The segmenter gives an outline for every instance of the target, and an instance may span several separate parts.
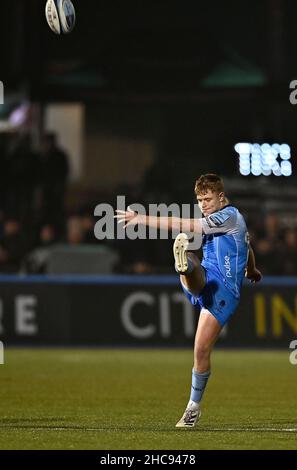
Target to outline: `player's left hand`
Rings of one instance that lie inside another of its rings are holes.
[[[245,275],[245,277],[249,279],[251,283],[255,283],[260,281],[262,279],[262,275],[260,271],[256,268],[255,267],[252,271],[246,270]]]
[[[138,219],[138,214],[135,212],[128,206],[127,211],[120,210],[116,210],[117,214],[113,217],[117,219],[117,223],[124,223],[123,228],[125,228],[130,225],[135,225],[139,222]]]

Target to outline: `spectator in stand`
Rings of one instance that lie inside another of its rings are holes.
[[[283,272],[281,273],[285,275],[296,276],[297,274],[297,230],[292,228],[287,230],[284,235],[284,241],[282,245],[281,256],[281,261]]]
[[[0,136],[0,165],[1,163],[0,172],[0,212],[5,212],[7,208],[7,194],[9,189],[8,180],[8,163],[7,146],[8,136],[2,133]]]
[[[3,237],[0,243],[0,272],[13,273],[18,272],[20,267],[21,262],[26,252],[26,247],[21,232],[21,228],[20,224],[16,219],[10,218],[4,222],[3,229]]]
[[[96,222],[95,221],[90,208],[90,211],[83,212],[80,217],[81,221],[82,228],[84,235],[83,243],[87,244],[97,244],[98,242],[94,235],[94,227]]]
[[[259,268],[263,274],[270,275],[279,275],[282,271],[281,251],[283,235],[278,215],[271,213],[265,216],[263,223],[263,227],[258,232],[255,250],[257,257]]]
[[[19,137],[19,139],[15,148],[10,154],[7,163],[8,178],[7,187],[8,187],[7,196],[8,211],[15,214],[18,220],[22,222],[25,220],[31,219],[34,209],[34,200],[35,190],[37,186],[37,181],[39,173],[39,161],[37,155],[32,149],[31,137],[28,133]]]
[[[21,271],[30,274],[28,273],[42,274],[47,272],[47,264],[50,256],[51,248],[57,241],[55,229],[53,225],[48,222],[41,227],[39,236],[39,240],[37,248],[35,249],[24,258]]]
[[[66,237],[66,242],[70,245],[78,245],[83,243],[84,241],[84,232],[82,222],[79,216],[72,216],[67,220]]]
[[[64,217],[64,203],[67,181],[69,173],[68,155],[58,146],[56,136],[54,133],[48,133],[43,136],[42,142],[41,155],[42,181],[43,204],[44,208],[44,216],[54,221],[60,227],[62,226]]]

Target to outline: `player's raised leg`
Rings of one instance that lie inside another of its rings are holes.
[[[207,384],[208,379],[210,375],[210,358],[213,347],[221,331],[222,327],[216,318],[206,309],[202,309],[200,315],[195,338],[194,353],[194,366],[192,372],[192,381],[190,399],[181,420],[176,425],[177,428],[191,428],[195,426],[201,415],[200,403]]]
[[[205,285],[205,275],[204,270],[201,265],[199,260],[194,253],[188,252],[189,240],[187,234],[181,232],[176,238],[173,247],[173,251],[175,262],[175,267],[176,271],[180,274],[180,279],[183,286],[194,296],[198,296],[201,291]]]

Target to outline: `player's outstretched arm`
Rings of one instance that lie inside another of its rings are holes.
[[[258,282],[261,280],[262,276],[261,272],[256,268],[256,264],[254,252],[251,246],[249,246],[249,251],[248,258],[245,275],[252,283]]]
[[[202,233],[202,224],[200,219],[188,219],[176,217],[164,217],[150,216],[136,213],[128,207],[128,211],[116,210],[117,215],[113,216],[118,220],[118,223],[123,223],[125,228],[131,225],[133,226],[138,224],[148,226],[154,228],[172,231],[172,230],[176,230],[182,232]]]

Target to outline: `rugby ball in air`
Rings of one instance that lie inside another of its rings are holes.
[[[75,25],[76,19],[75,9],[71,0],[47,0],[45,11],[46,17],[48,24],[53,32],[57,34],[66,34],[70,33],[73,29]]]

